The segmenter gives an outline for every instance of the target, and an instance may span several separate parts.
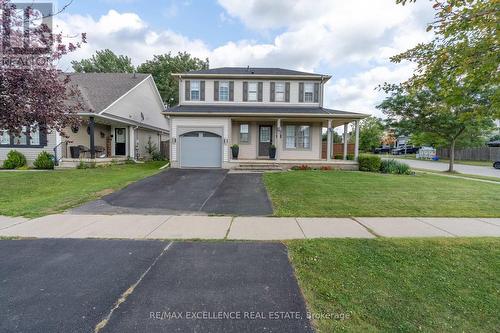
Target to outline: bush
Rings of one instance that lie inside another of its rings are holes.
[[[151,156],[153,161],[163,161],[165,160],[161,153],[158,151],[156,151],[151,154]]]
[[[304,164],[299,166],[294,166],[290,169],[295,170],[300,170],[304,171],[307,170],[311,170],[313,169],[309,166]]]
[[[341,160],[343,160],[343,154],[335,154],[334,157],[334,159]],[[348,154],[347,156],[347,160],[354,160],[354,155],[352,154]]]
[[[358,159],[359,166],[359,170],[361,171],[374,172],[379,172],[380,170],[381,164],[382,162],[380,157],[378,156],[364,155],[360,155]]]
[[[380,170],[382,173],[393,174],[403,174],[407,175],[412,174],[411,168],[407,164],[399,162],[395,160],[383,160],[380,166]]]
[[[94,162],[88,162],[79,161],[81,162],[77,165],[77,169],[92,169],[97,167],[96,163]]]
[[[54,169],[54,159],[53,155],[48,153],[44,151],[42,151],[37,157],[33,164],[36,169]]]
[[[347,160],[354,160],[354,155],[353,154],[349,154],[345,157],[347,157]]]
[[[7,159],[4,161],[3,166],[4,169],[16,169],[27,165],[27,162],[25,156],[21,153],[15,150],[11,150],[7,155]]]

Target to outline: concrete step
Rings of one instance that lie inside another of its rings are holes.
[[[236,167],[233,169],[238,170],[259,171],[282,171],[283,169],[282,167],[276,164],[257,164],[243,163],[241,164],[240,164]]]

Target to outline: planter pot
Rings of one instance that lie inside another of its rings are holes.
[[[275,147],[271,147],[270,149],[269,147],[269,155],[270,159],[275,159],[276,155],[276,149]]]
[[[232,154],[232,158],[234,159],[238,159],[239,151],[239,147],[231,147]]]
[[[70,152],[71,158],[79,158],[80,156],[80,147],[76,146],[71,146],[70,148]]]

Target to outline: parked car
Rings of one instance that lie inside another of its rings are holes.
[[[493,163],[493,167],[496,169],[500,169],[500,161],[497,161]]]
[[[381,147],[375,148],[373,151],[373,153],[378,154],[390,153],[391,149],[391,147],[389,146],[383,146]]]
[[[491,141],[487,143],[488,147],[500,147],[500,140],[495,140],[497,141]]]
[[[419,153],[418,152],[420,148],[421,147],[408,146],[404,147],[395,148],[390,152],[394,155],[413,154]]]

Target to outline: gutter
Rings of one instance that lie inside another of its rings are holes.
[[[167,130],[144,124],[137,122],[133,120],[130,120],[119,117],[93,113],[89,112],[85,112],[87,113],[78,113],[79,116],[84,116],[91,117],[100,118],[112,121],[115,121],[134,126],[139,127],[145,128],[163,133],[168,134],[169,134],[169,130]]]
[[[368,114],[362,114],[358,113],[352,114],[333,114],[329,113],[321,114],[314,114],[292,113],[255,113],[217,112],[171,112],[165,111],[161,113],[169,116],[194,116],[192,117],[201,116],[244,116],[255,117],[257,116],[278,118],[281,117],[302,117],[325,118],[348,118],[363,119],[369,116]]]

